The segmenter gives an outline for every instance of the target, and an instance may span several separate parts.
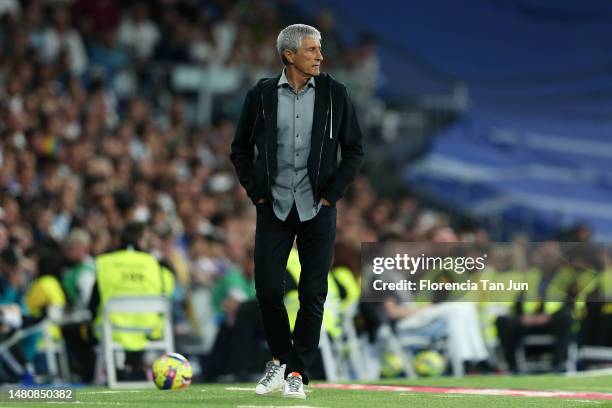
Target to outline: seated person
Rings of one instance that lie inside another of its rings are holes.
[[[545,334],[552,335],[556,338],[553,347],[553,366],[556,371],[564,371],[568,353],[568,348],[572,333],[572,313],[574,305],[573,298],[565,284],[572,281],[571,277],[567,277],[567,271],[561,271],[563,259],[558,242],[546,242],[534,253],[534,268],[526,271],[522,280],[529,281],[529,291],[524,291],[519,294],[511,315],[497,317],[496,324],[499,338],[509,370],[514,373],[518,371],[516,356],[516,351],[523,337],[532,334]],[[560,301],[562,297],[566,297],[564,301]]]

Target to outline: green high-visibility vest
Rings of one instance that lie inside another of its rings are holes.
[[[328,291],[325,303],[323,317],[323,326],[328,334],[335,339],[342,334],[340,311],[341,304],[339,290],[336,283],[330,274],[328,276]],[[291,290],[285,294],[284,301],[288,314],[291,332],[293,331],[297,317],[299,306],[298,290]],[[287,270],[299,288],[299,282],[301,270],[298,253],[296,249],[292,249],[289,256],[287,266]]]
[[[95,323],[99,327],[102,321],[102,312],[106,303],[113,297],[148,296],[155,296],[164,295],[170,297],[174,289],[174,277],[168,269],[161,266],[156,258],[148,253],[126,249],[98,256],[96,260],[96,274],[100,299],[99,311]],[[121,344],[127,351],[141,351],[150,338],[159,338],[163,325],[163,319],[156,313],[122,313],[110,314],[111,324],[118,329],[113,328],[113,340]],[[150,334],[126,330],[122,332],[121,328],[150,329]]]

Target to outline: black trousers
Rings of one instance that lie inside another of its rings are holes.
[[[266,334],[266,339],[272,356],[280,360],[281,364],[287,364],[285,375],[294,371],[298,372],[302,375],[304,383],[308,384],[308,370],[317,354],[325,300],[327,293],[327,277],[331,266],[336,229],[336,207],[322,206],[318,214],[311,220],[300,222],[295,204],[284,222],[275,217],[271,202],[257,204],[257,213],[255,251],[255,281],[257,297]],[[301,273],[298,288],[300,306],[292,337],[287,313],[284,303],[286,267],[289,254],[296,236],[301,268]]]
[[[534,334],[547,334],[555,336],[555,343],[553,346],[553,364],[557,369],[568,359],[568,348],[571,340],[572,326],[572,320],[571,315],[567,312],[561,311],[552,315],[549,323],[539,326],[526,326],[521,324],[517,316],[501,316],[497,318],[496,323],[498,334],[505,358],[511,371],[516,372],[517,370],[516,350],[523,336]]]

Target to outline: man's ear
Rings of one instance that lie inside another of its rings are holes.
[[[287,62],[293,64],[293,57],[294,53],[290,50],[289,49],[285,49],[283,52],[284,57]]]

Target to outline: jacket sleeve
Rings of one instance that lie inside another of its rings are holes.
[[[346,90],[343,86],[342,93],[344,100],[344,107],[341,118],[338,136],[338,142],[341,148],[341,161],[335,174],[331,177],[322,193],[322,197],[334,204],[341,198],[358,173],[362,163],[363,154],[362,139],[362,134],[357,119],[354,107],[349,98]]]
[[[257,112],[257,104],[255,103],[254,90],[250,90],[246,96],[241,115],[237,125],[235,136],[231,146],[230,158],[235,168],[240,183],[245,189],[249,197],[253,200],[252,181],[254,164],[253,162],[255,153],[254,146],[254,138],[252,138]]]

